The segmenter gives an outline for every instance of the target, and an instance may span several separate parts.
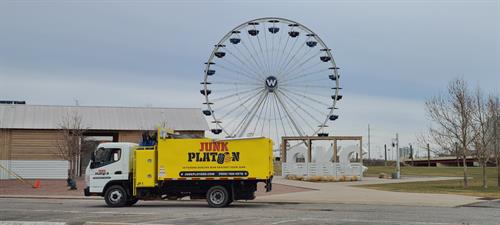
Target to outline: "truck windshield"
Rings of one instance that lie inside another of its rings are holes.
[[[121,149],[119,148],[100,148],[95,151],[95,162],[94,160],[95,167],[99,167],[115,162],[120,160],[121,156]]]

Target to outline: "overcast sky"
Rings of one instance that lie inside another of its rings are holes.
[[[463,76],[471,85],[479,85],[487,92],[500,93],[500,1],[400,1],[151,1],[94,1],[80,2],[38,1],[0,1],[0,99],[26,100],[28,104],[73,105],[77,99],[80,105],[141,106],[168,107],[202,107],[202,97],[199,92],[204,65],[214,45],[224,34],[243,22],[260,17],[276,16],[298,21],[315,31],[333,51],[335,60],[342,71],[343,100],[339,104],[340,119],[334,124],[331,132],[340,135],[366,135],[368,122],[372,128],[372,150],[381,149],[398,131],[403,145],[415,142],[415,134],[423,130],[428,126],[423,105],[426,99],[443,91],[450,79]]]

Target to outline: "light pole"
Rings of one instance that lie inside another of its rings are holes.
[[[388,145],[384,144],[384,152],[385,150],[384,155],[384,166],[387,166],[387,146]]]
[[[370,135],[370,124],[368,124],[368,158],[370,161],[371,157],[371,150]]]
[[[398,133],[396,133],[396,137],[393,141],[393,145],[396,149],[396,179],[400,179],[400,157],[399,144],[399,140]]]

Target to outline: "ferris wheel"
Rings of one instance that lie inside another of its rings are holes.
[[[211,133],[228,137],[266,136],[274,139],[277,144],[282,136],[327,136],[328,122],[337,120],[339,116],[335,114],[337,101],[342,99],[339,83],[340,75],[331,51],[316,33],[303,25],[291,20],[280,18],[269,17],[252,20],[244,23],[231,30],[216,44],[205,65],[204,76],[201,93],[204,97],[204,107],[203,114],[208,117],[211,123]]]

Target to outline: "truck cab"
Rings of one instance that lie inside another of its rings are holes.
[[[86,169],[85,178],[86,185],[85,192],[85,196],[104,196],[109,188],[110,186],[117,185],[122,186],[125,190],[129,190],[131,186],[131,180],[133,165],[133,152],[137,145],[138,144],[122,142],[123,143],[101,143],[91,155],[91,159]],[[118,197],[115,192],[115,196],[111,199],[116,201]]]

